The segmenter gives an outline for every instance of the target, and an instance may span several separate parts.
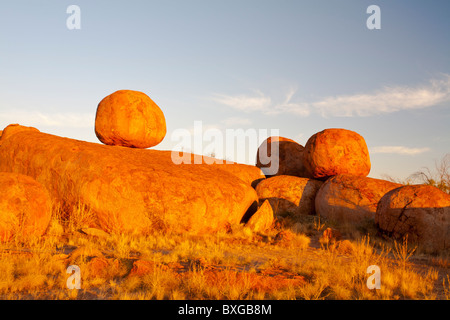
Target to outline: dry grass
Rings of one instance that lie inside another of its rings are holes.
[[[421,184],[430,185],[435,187],[449,194],[450,194],[450,154],[445,154],[439,161],[435,161],[435,167],[431,169],[429,167],[425,167],[412,174],[405,179],[397,179],[388,175],[384,175],[384,179],[394,182],[406,185],[417,184]]]
[[[192,234],[156,234],[151,236],[123,235],[92,236],[82,233],[80,229],[95,225],[94,215],[79,205],[68,220],[57,210],[45,236],[22,243],[18,239],[0,245],[0,298],[5,299],[249,299],[418,299],[449,299],[450,293],[449,265],[447,256],[422,257],[428,264],[419,267],[413,262],[416,253],[414,248],[409,246],[406,239],[401,243],[390,243],[371,234],[361,236],[361,230],[354,230],[348,226],[336,226],[315,217],[285,218],[278,221],[275,228],[264,233],[255,233],[240,225],[232,226],[232,232],[200,236]],[[318,241],[323,229],[331,226],[340,229],[345,240],[321,247]],[[72,264],[79,265],[81,272],[81,290],[69,290],[66,285],[67,277],[66,268]],[[368,276],[367,267],[371,265],[378,265],[381,270],[381,290],[369,290],[366,285]]]

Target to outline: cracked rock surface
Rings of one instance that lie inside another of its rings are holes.
[[[325,182],[318,192],[315,201],[317,214],[338,222],[349,222],[353,224],[357,224],[369,221],[373,223],[378,202],[387,192],[403,185],[384,180],[345,174],[341,174],[330,178]]]
[[[295,216],[300,215],[315,215],[315,198],[317,193],[323,182],[317,180],[284,175],[269,178],[260,182],[256,188],[260,204],[267,200],[268,200],[274,211],[275,215],[291,215]]]
[[[437,188],[427,185],[411,185],[398,188],[388,192],[380,201],[376,213],[375,222],[379,229],[388,235],[398,239],[408,234],[408,240],[416,241],[425,247],[431,250],[438,250],[445,249],[450,247],[450,196]]]

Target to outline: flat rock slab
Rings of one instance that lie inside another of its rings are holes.
[[[257,199],[256,192],[250,185],[234,175],[221,169],[219,165],[173,164],[170,151],[135,149],[117,146],[110,146],[64,138],[40,132],[36,129],[19,126],[14,126],[4,131],[15,131],[0,140],[0,170],[25,174],[34,178],[47,188],[53,198],[68,212],[80,203],[86,206],[96,214],[100,227],[105,231],[111,233],[151,233],[155,230],[178,232],[213,232],[226,227],[230,224],[240,223],[242,217]]]
[[[429,185],[410,185],[398,188],[391,191],[384,195],[380,201],[376,212],[375,221],[378,228],[386,234],[394,238],[399,239],[407,235],[409,240],[419,243],[423,247],[432,251],[439,251],[450,248],[450,195],[445,193],[437,188]]]

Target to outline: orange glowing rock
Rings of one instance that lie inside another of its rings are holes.
[[[197,165],[209,165],[214,166],[220,169],[230,173],[238,177],[249,185],[253,185],[265,177],[261,169],[256,166],[238,163],[227,160],[218,159],[206,156],[198,155],[190,153],[180,153],[176,156],[184,158],[184,163],[192,164]]]
[[[371,166],[368,149],[363,137],[357,133],[349,130],[341,129],[326,129],[311,136],[307,142],[303,153],[303,157],[305,161],[305,166],[310,175],[315,178],[325,178],[339,174],[351,174],[361,176],[366,176],[370,173]]]
[[[408,234],[408,240],[419,243],[422,248],[434,251],[440,251],[450,248],[450,195],[442,191],[435,187],[427,185],[409,185],[394,189],[384,195],[379,202],[376,212],[375,218],[375,222],[378,228],[384,233],[396,239],[400,239]]]
[[[257,199],[256,192],[250,185],[234,175],[221,169],[219,165],[174,164],[171,158],[171,152],[103,145],[64,138],[39,132],[35,129],[21,131],[1,139],[0,154],[0,171],[10,171],[26,174],[33,177],[47,188],[52,196],[69,214],[73,207],[82,204],[96,214],[99,226],[106,232],[123,233],[150,233],[156,230],[180,232],[191,231],[196,233],[213,232],[233,224],[239,224],[244,214]]]
[[[303,155],[304,147],[296,142],[290,139],[282,137],[273,136],[266,139],[258,149],[256,162],[256,166],[262,169],[262,170],[267,176],[286,175],[311,178],[304,165]],[[273,172],[272,166],[279,167],[277,171]]]
[[[129,90],[119,90],[104,98],[98,105],[95,122],[95,132],[99,140],[106,145],[112,145],[136,148],[147,148],[155,146],[161,142],[166,134],[166,124],[164,115],[158,105],[145,94],[141,92]]]
[[[1,136],[2,140],[0,140],[0,142],[12,135],[18,132],[25,131],[30,131],[39,132],[39,130],[35,128],[31,127],[22,126],[18,124],[10,124],[12,125],[8,125],[2,132]]]
[[[384,180],[344,174],[346,175],[337,175],[328,179],[319,190],[316,196],[315,205],[317,214],[340,223],[350,223],[354,225],[367,222],[373,223],[378,202],[385,194],[391,190],[403,185]]]
[[[262,181],[257,185],[256,189],[260,203],[267,200],[269,201],[276,215],[291,215],[295,216],[302,215],[315,215],[315,198],[317,193],[323,182],[317,180],[292,176],[283,175],[269,178]]]
[[[52,211],[52,205],[50,197],[46,189],[39,183],[32,178],[25,175],[5,172],[0,172],[0,241],[9,241],[13,236],[21,239],[25,239],[35,236],[41,236],[46,230],[50,222]]]

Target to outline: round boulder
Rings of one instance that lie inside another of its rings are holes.
[[[166,124],[164,115],[158,105],[145,94],[141,92],[129,90],[119,90],[104,98],[99,104],[97,108],[95,123],[95,132],[99,140],[106,145],[111,145],[135,148],[147,148],[155,146],[163,140],[166,134]]]
[[[41,236],[46,230],[50,222],[52,211],[52,206],[49,194],[43,186],[32,178],[21,174],[0,172],[0,241],[9,241],[14,235],[21,239],[26,239],[33,236]]]
[[[408,234],[408,240],[416,242],[426,249],[433,251],[438,251],[450,248],[450,195],[442,191],[435,187],[427,185],[410,185],[395,189],[385,194],[381,199],[377,208],[375,218],[375,222],[378,228],[384,233],[396,239],[400,239]]]
[[[342,223],[360,224],[369,221],[373,223],[378,202],[386,193],[403,185],[384,180],[358,176],[350,175],[337,175],[328,179],[322,186],[318,192],[315,201],[315,205],[317,214],[331,220]]]
[[[321,181],[305,178],[284,175],[269,178],[262,181],[257,185],[256,190],[260,203],[262,203],[266,200],[268,200],[273,209],[275,215],[308,215],[315,214],[315,200],[316,194],[323,183]]]
[[[363,137],[357,133],[346,129],[326,129],[311,136],[307,142],[303,154],[305,166],[310,176],[322,179],[339,174],[351,174],[361,176],[368,176],[371,166],[368,149]]]
[[[303,153],[304,147],[293,140],[282,137],[274,136],[266,139],[260,146],[257,151],[256,166],[260,168],[266,176],[288,175],[302,177],[310,177],[307,172],[303,162]]]

